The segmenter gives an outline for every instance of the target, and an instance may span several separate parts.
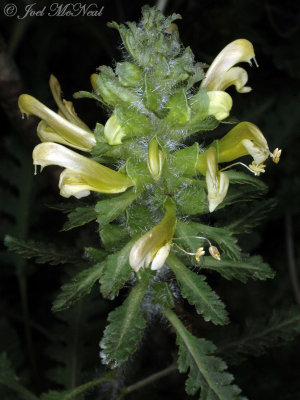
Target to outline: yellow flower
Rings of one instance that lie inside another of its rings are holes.
[[[135,243],[132,248],[129,257],[130,266],[137,272],[141,267],[147,268],[151,264],[151,270],[159,270],[164,264],[169,254],[171,248],[171,244],[175,230],[177,221],[176,216],[175,207],[172,200],[168,198],[165,203],[165,217],[156,225],[139,239]]]
[[[253,161],[249,168],[257,175],[264,171],[264,162],[270,155],[275,163],[278,163],[281,154],[281,150],[277,149],[272,154],[269,150],[268,144],[262,133],[257,126],[249,122],[241,122],[232,129],[221,139],[217,142],[218,154],[218,162],[228,162],[248,154],[253,157]]]
[[[234,85],[237,91],[243,93],[249,92],[251,88],[245,86],[247,82],[248,78],[247,72],[243,68],[237,67],[232,68],[235,64],[242,62],[248,62],[251,66],[251,59],[254,59],[255,63],[256,63],[254,50],[252,45],[247,39],[238,39],[229,44],[219,53],[210,66],[201,84],[201,87],[205,87],[207,91],[224,90],[228,88],[229,86]]]
[[[77,115],[74,110],[72,102],[61,99],[61,91],[60,86],[56,78],[51,74],[50,81],[50,87],[54,98],[59,108],[58,114],[47,107],[35,98],[27,94],[22,94],[19,98],[18,104],[22,113],[28,116],[32,114],[38,117],[42,120],[38,127],[38,135],[42,142],[56,142],[71,146],[77,149],[85,151],[90,151],[92,147],[97,143],[92,132]]]
[[[206,182],[208,194],[209,210],[212,213],[218,205],[223,201],[227,193],[229,184],[229,179],[227,175],[223,172],[218,171],[217,155],[215,147],[210,147],[206,152]]]
[[[129,187],[133,185],[129,177],[119,172],[117,172],[75,152],[59,144],[47,142],[49,143],[42,143],[36,146],[33,151],[33,164],[43,167],[50,165],[57,165],[66,168],[61,174],[59,183],[60,193],[63,197],[69,197],[72,195],[78,198],[89,195],[91,191],[106,193],[117,193],[125,191]]]

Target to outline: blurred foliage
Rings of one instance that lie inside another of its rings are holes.
[[[272,337],[277,348],[258,358],[259,350],[250,339],[243,348],[238,344],[242,358],[247,354],[247,361],[231,368],[237,382],[249,399],[279,398],[283,400],[294,400],[300,396],[299,338],[284,347],[277,325],[283,323],[288,328],[284,335],[291,340],[296,334],[288,324],[298,314],[273,314],[273,309],[281,309],[295,302],[288,265],[286,220],[289,214],[292,222],[296,264],[299,275],[300,257],[298,244],[300,235],[299,205],[300,193],[299,121],[300,83],[300,4],[294,1],[240,0],[175,0],[167,3],[166,13],[179,12],[185,20],[177,22],[183,44],[189,44],[198,59],[210,63],[218,52],[228,43],[237,38],[246,38],[253,43],[260,68],[248,71],[250,85],[253,89],[245,101],[243,96],[230,91],[234,101],[232,114],[258,124],[272,148],[278,146],[284,150],[280,164],[268,169],[262,179],[270,188],[268,196],[276,199],[276,204],[267,203],[270,210],[266,220],[255,232],[242,234],[239,244],[246,252],[260,253],[277,273],[275,280],[264,282],[251,282],[244,286],[239,282],[223,280],[214,275],[208,276],[227,305],[231,318],[237,325],[236,334],[244,333],[245,338],[252,332],[264,349],[264,336],[257,334],[274,325]],[[92,291],[92,296],[80,301],[71,311],[53,315],[50,310],[56,291],[76,270],[76,265],[40,265],[3,252],[2,248],[1,288],[1,349],[8,354],[0,358],[0,365],[7,375],[0,375],[0,383],[5,380],[18,385],[17,395],[0,384],[0,398],[7,400],[18,398],[34,399],[50,387],[54,390],[68,390],[67,397],[56,396],[55,392],[44,395],[44,399],[72,398],[70,392],[76,386],[105,374],[105,370],[98,357],[98,343],[108,311],[121,304],[119,299],[109,304]],[[21,20],[5,17],[2,10],[7,1],[1,1],[0,20],[0,33],[6,41],[10,55],[14,58],[29,91],[46,104],[54,106],[47,83],[51,72],[63,82],[66,99],[77,90],[90,90],[89,76],[100,65],[111,65],[111,60],[121,59],[114,43],[121,43],[116,32],[105,25],[114,19],[120,22],[139,20],[141,1],[102,0],[104,8],[102,17],[32,17]],[[62,243],[75,249],[97,243],[96,227],[93,223],[70,232],[58,232],[66,222],[60,213],[44,205],[53,205],[59,201],[54,178],[43,176],[33,177],[30,157],[31,147],[22,133],[13,130],[4,112],[0,110],[2,143],[0,164],[1,214],[1,235],[8,233],[21,240],[29,237],[38,242],[44,241],[52,249]],[[125,364],[116,381],[127,386],[170,365],[175,351],[172,337],[163,333],[162,322],[154,316],[151,332],[146,330],[142,345],[137,354]],[[176,399],[188,398],[184,391],[184,377],[175,372],[153,384],[127,394],[128,400],[172,397]],[[223,334],[231,341],[236,335],[203,323],[187,303],[182,303],[177,311],[196,336],[200,333],[210,337],[217,336],[215,341],[222,350]],[[92,129],[97,122],[106,121],[106,112],[93,101],[83,99],[76,101],[76,108]],[[97,387],[98,398],[113,398],[119,387],[115,385]],[[229,223],[227,211],[219,211],[223,221]],[[257,206],[257,220],[262,219],[259,200]],[[51,2],[41,1],[36,5],[39,9]],[[227,128],[223,124],[218,131],[221,136]],[[18,1],[20,9],[30,2]],[[206,135],[201,133],[201,140],[206,141]],[[225,351],[221,354],[227,360]],[[256,323],[245,322],[250,319]]]

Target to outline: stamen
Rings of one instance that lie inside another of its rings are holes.
[[[271,157],[273,162],[277,164],[279,162],[282,150],[278,148],[276,148],[273,152],[272,154],[270,151],[270,157]]]
[[[259,66],[255,57],[253,57],[254,62],[256,66],[256,67],[260,67]]]
[[[221,260],[221,257],[218,249],[216,248],[218,247],[212,246],[209,247],[209,252],[212,257],[219,261]]]
[[[200,261],[200,257],[206,254],[205,253],[205,252],[203,247],[201,247],[197,249],[195,256],[196,261],[200,262],[198,261]]]
[[[225,167],[218,172],[223,172],[223,171],[228,169],[236,165],[241,165],[247,169],[252,173],[255,175],[259,175],[256,170],[255,172],[254,169],[253,169],[249,166],[248,166],[245,164],[241,162],[238,162],[234,163],[230,165]],[[261,171],[259,172],[263,172],[265,171]]]
[[[251,169],[254,174],[254,175],[258,176],[261,174],[259,173],[264,173],[265,171],[265,169],[263,169],[267,166],[266,165],[261,163],[261,164],[257,165],[259,166],[253,164],[249,165],[250,171]]]

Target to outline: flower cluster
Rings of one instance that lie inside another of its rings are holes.
[[[189,147],[184,147],[184,139],[198,132],[215,129],[222,120],[228,117],[233,104],[231,96],[224,90],[233,85],[239,93],[247,93],[252,89],[246,85],[248,78],[246,70],[235,65],[241,62],[256,62],[252,44],[246,39],[235,40],[223,49],[205,73],[200,65],[194,61],[194,56],[189,48],[183,49],[179,39],[178,31],[171,17],[163,21],[159,29],[153,34],[153,28],[145,23],[139,27],[131,25],[129,29],[123,25],[111,24],[119,31],[131,61],[125,61],[117,64],[115,70],[104,66],[99,68],[99,73],[91,75],[91,82],[94,92],[89,95],[114,110],[104,125],[98,124],[97,135],[76,114],[72,102],[62,99],[60,85],[54,76],[50,76],[50,87],[58,109],[58,113],[51,110],[32,96],[24,94],[19,97],[19,107],[22,113],[35,115],[41,119],[37,131],[42,143],[36,146],[33,152],[33,164],[42,166],[57,165],[64,168],[59,179],[60,194],[65,197],[74,196],[78,198],[89,195],[91,191],[101,193],[120,193],[133,186],[135,190],[162,193],[161,208],[165,210],[163,218],[151,229],[139,238],[132,247],[129,258],[130,265],[136,271],[151,264],[151,269],[156,270],[163,266],[171,250],[176,228],[177,214],[176,190],[182,190],[185,178],[190,177],[206,184],[206,198],[203,205],[211,213],[222,203],[226,196],[230,182],[226,172],[233,164],[219,169],[219,164],[231,162],[249,154],[254,160],[247,168],[256,175],[265,171],[265,162],[269,156],[277,164],[281,152],[278,148],[271,154],[266,140],[259,128],[250,122],[242,122],[233,127],[223,138],[214,141],[205,149],[201,149],[197,143]],[[124,167],[119,171],[99,163],[92,158],[94,149],[111,165],[116,165],[115,159],[122,160]],[[210,254],[218,260],[220,256],[217,247],[210,245]],[[205,253],[201,246],[194,254],[197,261]],[[67,147],[91,154],[85,157]],[[139,43],[147,43],[148,47],[140,47]],[[178,185],[169,184],[175,179]]]

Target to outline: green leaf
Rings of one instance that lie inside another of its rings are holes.
[[[0,356],[0,384],[4,385],[18,394],[18,398],[25,400],[39,400],[36,396],[28,390],[22,385],[20,384],[19,379],[16,374],[12,367],[10,362],[5,353],[1,353]]]
[[[252,186],[262,193],[265,193],[268,189],[266,184],[258,178],[243,172],[238,171],[231,169],[226,171],[226,175],[229,177],[230,183],[231,184],[244,184]]]
[[[76,302],[77,302],[84,296],[90,293],[93,286],[96,281],[100,279],[105,265],[104,263],[99,263],[85,270],[80,272],[73,277],[71,281],[65,284],[61,287],[61,291],[55,300],[52,307],[52,311],[56,312],[61,311],[69,307]]]
[[[127,209],[127,225],[132,236],[134,235],[143,233],[148,230],[155,225],[155,219],[153,215],[149,209],[145,206],[135,203]]]
[[[68,221],[63,225],[62,230],[63,231],[71,230],[72,229],[86,224],[96,219],[97,218],[97,214],[93,206],[87,206],[85,207],[78,207],[73,211],[68,214]]]
[[[201,266],[202,268],[211,269],[216,271],[227,280],[237,279],[244,283],[247,283],[248,279],[259,280],[273,279],[276,273],[271,269],[269,265],[263,262],[261,256],[251,256],[253,257],[242,256],[245,258],[240,261],[235,261],[224,259],[222,259],[219,261],[211,257],[203,257],[203,263]]]
[[[222,335],[223,340],[219,340],[219,346],[218,353],[222,353],[226,359],[235,364],[242,361],[246,355],[255,356],[259,356],[263,354],[271,347],[278,347],[286,344],[286,342],[294,340],[300,333],[300,312],[298,306],[290,306],[292,307],[279,310],[274,310],[270,318],[259,318],[246,320],[246,324],[242,332],[238,332],[232,333],[232,329],[226,327]]]
[[[214,227],[194,222],[190,222],[186,223],[178,220],[176,228],[176,236],[183,238],[178,241],[181,246],[187,250],[187,251],[194,252],[202,245],[207,246],[207,242],[203,241],[200,239],[191,238],[191,236],[201,236],[206,238],[216,243],[225,254],[230,258],[234,260],[241,260],[240,248],[237,244],[237,239],[232,236],[232,232],[226,228],[222,228]]]
[[[184,89],[181,89],[175,93],[169,100],[166,105],[169,110],[168,116],[163,120],[168,123],[171,127],[179,125],[185,125],[189,121],[191,114],[191,110],[188,104],[185,91]]]
[[[179,348],[178,355],[178,367],[180,372],[184,373],[188,372],[188,377],[186,381],[186,391],[189,395],[193,395],[201,388],[200,400],[247,400],[240,396],[241,391],[237,386],[232,384],[233,376],[227,372],[227,365],[223,360],[213,355],[216,350],[216,346],[211,342],[205,339],[194,337],[183,325],[176,315],[170,309],[165,309],[164,314],[175,329],[177,338],[176,342]]]
[[[115,219],[126,210],[129,205],[139,196],[140,192],[134,189],[130,189],[124,193],[115,197],[105,200],[98,201],[95,207],[95,210],[97,214],[97,220],[100,226],[102,227]]]
[[[113,300],[118,294],[120,290],[128,280],[131,276],[133,271],[129,264],[129,254],[132,246],[135,241],[135,238],[129,242],[119,251],[114,254],[108,256],[104,262],[103,261],[104,266],[103,273],[100,280],[100,289],[103,297]]]
[[[80,396],[87,391],[89,391],[95,387],[100,385],[102,384],[106,384],[115,380],[115,377],[110,373],[106,374],[106,375],[76,387],[69,390],[58,392],[60,391],[52,391],[52,390],[46,393],[42,393],[41,400],[73,400],[81,398],[83,398],[78,396]]]
[[[47,243],[37,242],[33,240],[24,240],[18,239],[6,234],[4,242],[9,250],[21,255],[25,258],[29,259],[34,258],[36,263],[41,264],[46,263],[51,265],[55,265],[69,263],[76,263],[82,260],[80,255],[76,256],[76,251],[74,255],[74,249],[57,249],[52,243]]]
[[[199,143],[194,143],[193,145],[176,151],[172,153],[169,161],[171,166],[171,168],[175,175],[178,174],[183,175],[181,174],[188,175],[195,175],[196,171],[197,161],[198,163],[199,149]]]
[[[103,104],[105,104],[103,100],[100,96],[95,93],[90,92],[86,91],[79,91],[75,93],[74,92],[73,96],[75,99],[86,98],[92,99],[101,102]]]
[[[194,215],[204,213],[206,213],[208,208],[207,194],[202,182],[194,180],[191,184],[187,184],[183,186],[180,190],[176,192],[175,196],[177,207],[178,205],[178,210],[183,216],[190,215]]]
[[[109,314],[108,318],[109,324],[105,329],[103,338],[100,343],[102,350],[100,355],[104,364],[108,364],[112,368],[116,368],[126,361],[135,352],[142,337],[142,332],[146,325],[146,322],[141,311],[141,303],[148,285],[151,274],[145,271],[141,279],[135,287],[131,291],[124,303]]]
[[[225,227],[236,234],[246,233],[250,233],[254,227],[260,224],[261,221],[266,217],[269,212],[273,210],[276,205],[276,201],[273,199],[268,199],[264,201],[260,200],[253,204],[242,207],[241,211],[238,213],[230,224]]]
[[[169,288],[168,284],[165,282],[154,282],[151,286],[149,295],[151,299],[151,303],[152,302],[161,306],[169,308],[173,308],[175,306],[174,299],[172,293]]]
[[[100,234],[103,245],[106,251],[113,252],[120,250],[130,239],[130,237],[127,231],[124,227],[118,225],[108,224],[100,230]]]
[[[197,313],[202,314],[205,321],[210,321],[217,325],[218,324],[223,325],[229,322],[227,313],[225,309],[225,306],[218,296],[205,281],[205,276],[196,274],[188,269],[177,257],[172,254],[170,254],[166,262],[174,273],[178,284],[180,288],[182,297],[187,299],[187,300],[191,305],[195,305]]]
[[[134,158],[129,158],[127,159],[126,166],[126,172],[127,174],[133,182],[135,186],[140,187],[153,183],[153,179],[151,174],[150,173],[147,165],[145,161],[140,161]]]

